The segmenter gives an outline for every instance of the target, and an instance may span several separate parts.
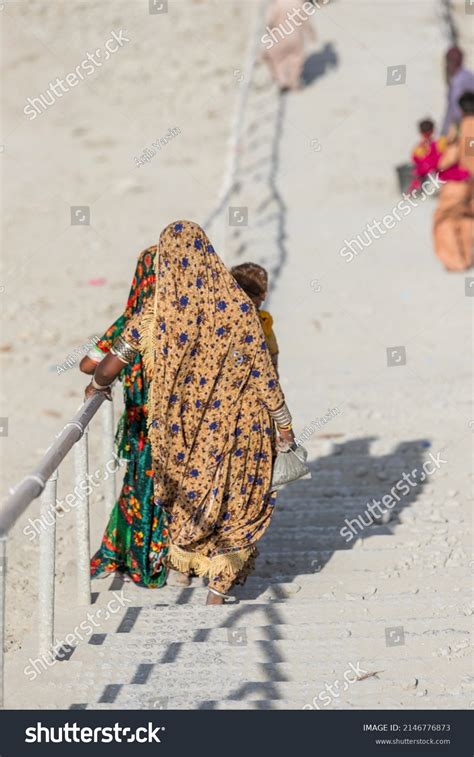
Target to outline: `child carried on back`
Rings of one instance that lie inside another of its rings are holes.
[[[261,306],[266,298],[268,290],[268,273],[263,267],[255,263],[245,263],[231,267],[231,272],[236,281],[252,301],[255,306],[259,316],[273,365],[278,373],[278,356],[279,350],[276,338],[273,329],[273,318],[269,312],[261,309]]]

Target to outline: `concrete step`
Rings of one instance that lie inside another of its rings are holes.
[[[265,640],[231,644],[227,641],[215,642],[177,642],[145,649],[124,643],[121,652],[117,648],[105,647],[112,654],[104,660],[105,652],[95,645],[79,645],[69,660],[40,665],[37,658],[17,658],[9,663],[6,670],[7,677],[11,680],[16,676],[30,680],[33,675],[24,672],[26,663],[36,661],[35,668],[38,674],[34,680],[49,681],[59,684],[70,681],[77,682],[76,674],[80,674],[80,680],[106,681],[110,674],[119,675],[122,682],[131,682],[139,670],[145,670],[147,676],[154,671],[167,676],[170,671],[178,672],[180,661],[189,674],[189,662],[198,682],[202,675],[207,676],[206,669],[221,668],[223,663],[241,679],[243,672],[241,658],[246,655],[253,675],[262,670],[279,670],[278,666],[292,663],[297,674],[297,680],[306,680],[315,671],[321,676],[325,671],[338,670],[344,658],[344,665],[359,661],[372,668],[378,659],[382,670],[397,670],[412,659],[414,665],[426,668],[428,676],[437,675],[444,666],[459,667],[459,676],[470,674],[465,659],[469,651],[466,632],[454,635],[440,635],[438,644],[430,644],[430,648],[405,636],[405,645],[389,647],[379,643],[377,647],[378,656],[350,637],[335,640],[334,651],[318,649],[313,662],[308,665],[304,654],[312,640]],[[229,638],[238,643],[249,630],[241,626]],[[354,654],[341,656],[340,645],[347,640],[351,644],[350,648],[355,650]],[[210,646],[216,643],[218,654],[208,662]],[[295,651],[291,651],[291,643]]]
[[[456,589],[467,583],[467,569],[460,564],[446,570],[446,580],[440,579],[436,581],[437,572],[434,566],[445,563],[448,555],[434,554],[430,556],[423,554],[423,568],[428,590],[424,593],[423,582],[412,577],[411,568],[420,565],[420,556],[392,549],[389,560],[382,560],[368,550],[357,549],[352,551],[337,552],[307,551],[303,556],[290,553],[286,558],[281,552],[276,555],[262,550],[255,572],[244,587],[235,587],[231,593],[242,598],[254,596],[257,591],[273,593],[276,597],[297,594],[296,590],[287,589],[289,585],[300,587],[306,586],[312,578],[312,593],[319,597],[327,591],[328,584],[343,577],[342,584],[349,594],[359,591],[361,581],[366,587],[381,587],[385,580],[392,578],[405,584],[412,581],[414,585],[413,592],[421,596],[432,591],[435,597],[445,592],[452,592],[455,600],[459,599]],[[130,584],[124,584],[119,580],[112,582],[108,580],[92,582],[93,599],[92,610],[110,602],[114,596],[114,592],[122,592],[126,602],[150,604],[184,604],[192,599],[195,588],[203,588],[203,584],[194,581],[190,589],[167,587],[157,590],[144,589]],[[285,584],[283,589],[278,589],[278,584]],[[452,580],[450,570],[454,571]]]
[[[345,524],[345,519],[352,520],[365,511],[365,506],[361,507],[355,503],[350,506],[336,505],[329,502],[323,506],[319,502],[303,508],[298,507],[290,508],[276,506],[272,521],[272,530],[276,524],[280,528],[298,529],[303,531],[307,528],[321,529],[329,533],[328,529],[334,529],[338,532]],[[405,508],[401,509],[394,508],[391,512],[392,516],[390,526],[401,523],[407,528],[425,533],[427,523],[432,528],[440,527],[449,528],[452,522],[454,528],[458,526],[460,518],[454,520],[428,506],[422,508],[417,505],[416,509]],[[382,528],[375,523],[366,527],[371,529]],[[364,516],[364,522],[369,523],[368,516]]]
[[[349,571],[338,570],[336,575],[329,572],[329,568],[315,561],[311,573],[297,574],[288,581],[288,576],[273,574],[271,578],[260,577],[258,569],[248,578],[245,586],[235,586],[231,593],[242,598],[257,592],[270,592],[276,597],[290,597],[300,592],[302,588],[306,591],[317,589],[318,595],[330,589],[347,592],[351,597],[358,593],[363,596],[369,591],[380,596],[392,592],[397,594],[402,591],[414,593],[421,596],[436,594],[440,594],[445,590],[456,595],[465,586],[471,575],[468,566],[446,569],[442,578],[434,573],[426,573],[416,586],[409,572],[370,573],[364,569]],[[151,604],[166,598],[167,602],[180,596],[180,589],[166,586],[158,590],[150,590],[142,587],[124,585],[120,579],[106,579],[93,582],[94,604],[100,605],[111,600],[113,590],[119,592],[124,588],[125,596]],[[206,580],[194,577],[191,584],[192,591],[206,586]]]
[[[331,546],[332,549],[353,549],[355,541],[360,542],[366,549],[381,551],[398,547],[395,535],[398,529],[403,528],[403,541],[405,549],[412,547],[421,547],[429,553],[436,550],[436,536],[440,536],[439,543],[444,543],[449,536],[444,525],[440,527],[439,534],[432,530],[428,533],[422,529],[412,531],[403,525],[384,526],[364,528],[362,532],[355,526],[356,533],[346,531],[342,537],[336,529],[328,533],[326,530],[314,530],[309,526],[304,529],[290,529],[288,540],[284,531],[270,528],[258,545],[267,547],[269,543],[273,545],[278,544],[281,550],[282,543],[286,544],[290,543],[302,549],[324,550],[324,544],[330,540],[335,546]],[[469,549],[469,532],[462,537],[458,538],[456,546],[462,546]],[[287,548],[284,553],[294,552],[294,548],[291,550]],[[353,533],[353,538],[349,539],[349,533]],[[341,523],[342,528],[345,523]]]
[[[355,572],[350,577],[352,591],[348,591],[344,583],[324,574],[299,576],[300,583],[270,583],[255,577],[250,578],[246,586],[238,589],[242,597],[249,594],[258,597],[259,601],[250,602],[242,601],[237,604],[211,608],[203,606],[206,592],[201,585],[201,579],[194,579],[195,587],[181,590],[168,587],[155,591],[128,585],[123,595],[128,602],[120,611],[106,618],[107,605],[121,593],[113,589],[114,585],[122,586],[121,581],[95,581],[94,585],[106,586],[93,606],[72,608],[68,613],[61,613],[56,620],[55,634],[57,639],[63,639],[90,618],[88,637],[93,633],[130,632],[154,632],[158,629],[172,640],[187,638],[197,629],[210,629],[214,626],[239,626],[242,619],[248,628],[262,626],[267,634],[287,624],[296,630],[311,627],[309,619],[316,617],[315,629],[331,628],[331,633],[338,633],[333,623],[352,628],[360,620],[375,623],[378,618],[387,625],[400,625],[405,618],[410,622],[420,620],[432,626],[436,618],[455,618],[458,626],[472,614],[470,596],[460,591],[460,572],[453,569],[447,571],[442,586],[435,576],[428,576],[421,587],[410,587],[410,574],[379,581],[376,588],[368,583],[375,577],[363,571]],[[36,657],[38,647],[37,630],[25,639],[19,654]],[[393,608],[382,604],[389,596],[409,598]],[[311,597],[316,585],[320,595],[316,598]],[[411,604],[416,601],[417,613],[416,617]],[[83,630],[77,634],[79,638],[85,634]]]
[[[137,637],[128,638],[126,646],[118,644],[111,647],[106,644],[91,650],[91,645],[78,645],[73,657],[74,661],[94,665],[106,663],[112,652],[119,656],[126,651],[128,658],[141,663],[163,665],[177,661],[185,666],[186,662],[213,665],[240,664],[245,671],[255,663],[291,663],[298,666],[304,660],[313,660],[306,663],[308,670],[316,669],[327,654],[327,640],[273,640],[245,641],[245,625],[230,632],[227,640],[207,642],[179,642],[158,644],[153,640],[147,642]],[[469,656],[469,631],[458,631],[450,628],[433,634],[412,634],[405,628],[405,644],[401,646],[387,647],[385,633],[366,639],[349,637],[332,639],[331,644],[331,654],[340,658],[345,655],[348,660],[370,659],[371,655],[399,659],[407,655],[433,659],[442,654],[441,650],[456,649],[456,653],[465,657]],[[399,632],[394,633],[394,639],[399,638]]]
[[[318,584],[318,579],[311,581],[311,573],[307,580],[280,582],[275,584],[256,575],[253,581],[242,587],[234,587],[232,596],[239,602],[230,602],[223,607],[226,611],[238,604],[249,605],[269,599],[274,603],[284,603],[299,604],[308,600],[320,602],[324,608],[328,602],[334,602],[337,593],[345,600],[363,599],[373,603],[384,602],[413,601],[414,596],[421,602],[432,600],[437,607],[446,604],[460,606],[472,599],[471,593],[458,582],[454,584],[447,581],[445,585],[427,589],[419,585],[409,589],[406,582],[402,588],[394,582],[379,592],[378,586],[370,583],[374,578],[373,574],[363,574],[358,586],[351,592],[351,584],[339,585],[336,589],[328,588],[332,580],[327,576]],[[91,607],[92,611],[97,608],[110,604],[114,597],[121,597],[123,603],[128,605],[159,606],[197,604],[204,604],[208,588],[199,584],[184,588],[165,587],[157,592],[145,590],[126,584],[125,588],[118,594],[113,591],[101,593]],[[314,568],[320,564],[315,562],[312,573],[314,577]]]
[[[386,702],[386,693],[392,690],[407,703],[413,701],[413,691],[427,689],[430,695],[444,694],[445,701],[453,701],[453,697],[468,699],[469,686],[465,660],[438,660],[435,667],[432,661],[410,657],[390,660],[374,658],[353,661],[335,662],[331,665],[324,660],[318,668],[305,664],[273,663],[254,664],[244,670],[241,665],[223,666],[203,663],[199,660],[194,664],[176,662],[163,665],[136,665],[132,668],[107,663],[102,667],[87,671],[81,669],[77,663],[68,665],[69,674],[62,673],[55,683],[52,678],[57,666],[28,685],[30,707],[45,701],[49,703],[60,702],[64,708],[75,702],[107,704],[124,707],[133,700],[143,708],[161,708],[163,698],[186,696],[189,708],[195,701],[228,699],[243,700],[291,698],[300,706],[312,700],[329,685],[337,683],[336,690],[344,691],[344,673],[352,682],[356,673],[370,676],[363,681],[355,681],[346,689],[354,699],[359,696],[360,687],[372,692],[372,700],[383,692],[382,701]],[[6,706],[15,706],[15,694],[13,689]],[[460,684],[453,688],[449,683],[454,673]],[[369,695],[367,706],[371,707]]]
[[[371,503],[374,498],[377,502],[386,494],[390,494],[391,485],[386,482],[359,482],[355,484],[345,485],[342,481],[328,480],[324,483],[313,478],[311,486],[307,491],[290,488],[277,494],[275,513],[291,510],[296,514],[303,511],[309,513],[318,514],[320,509],[328,511],[330,507],[350,507],[362,503]],[[421,489],[417,491],[417,498],[403,497],[397,502],[393,509],[398,510],[410,510],[422,512],[427,509],[432,509],[438,512],[453,515],[464,508],[468,509],[472,500],[464,493],[454,499],[447,496],[440,490],[432,491]]]
[[[309,641],[319,644],[339,639],[370,640],[383,638],[387,627],[385,619],[342,623],[315,622],[288,624],[242,627],[245,631],[245,639],[249,642],[265,642],[269,643],[286,640],[294,642]],[[233,639],[238,639],[241,628],[210,627],[197,629],[181,627],[165,628],[157,619],[156,628],[147,632],[137,633],[133,631],[127,634],[115,633],[98,633],[90,637],[88,644],[113,649],[133,642],[142,644],[144,650],[163,645],[191,643],[218,643],[227,642],[232,644]],[[471,618],[457,618],[455,629],[449,618],[432,618],[416,619],[404,622],[405,638],[406,645],[410,638],[420,637],[424,638],[450,636],[454,639],[469,634],[472,626]],[[124,643],[124,634],[127,638]]]
[[[296,510],[302,507],[312,507],[313,512],[317,512],[320,504],[327,507],[331,503],[335,506],[342,503],[352,504],[355,500],[369,502],[374,499],[379,500],[383,496],[391,493],[392,484],[387,480],[381,481],[377,479],[367,480],[355,479],[346,473],[339,476],[329,475],[313,476],[307,487],[303,488],[305,481],[297,482],[297,485],[281,491],[277,494],[276,509],[291,507]],[[464,494],[454,499],[447,498],[439,489],[433,492],[423,489],[417,489],[415,497],[401,497],[395,506],[402,509],[414,505],[418,508],[430,503],[437,507],[446,507],[453,511],[468,500]]]
[[[359,601],[355,596],[353,601],[339,602],[334,599],[316,598],[269,602],[243,602],[221,606],[206,607],[203,603],[205,592],[201,595],[201,602],[190,601],[194,590],[186,589],[183,604],[156,603],[143,606],[129,606],[125,611],[99,624],[97,631],[112,630],[124,633],[133,630],[138,632],[153,630],[158,626],[174,628],[206,628],[219,625],[226,627],[245,625],[252,626],[307,623],[309,618],[316,616],[319,621],[348,623],[366,619],[386,621],[387,625],[400,625],[405,620],[437,617],[452,618],[454,623],[473,614],[469,595],[460,596],[434,595],[431,601],[414,594],[400,595],[396,604],[388,598]]]
[[[140,699],[128,701],[124,704],[87,702],[71,702],[66,709],[77,710],[91,710],[105,711],[121,709],[152,710],[221,710],[232,711],[247,710],[254,711],[281,710],[285,711],[306,709],[316,711],[309,701],[303,706],[300,701],[279,699],[243,700],[204,700],[197,698],[167,698],[159,699],[155,697],[150,705]],[[462,698],[458,701],[443,696],[433,697],[426,695],[421,698],[415,696],[405,699],[401,696],[388,696],[384,694],[383,704],[377,704],[377,710],[388,711],[410,709],[420,711],[428,709],[447,710],[464,709],[469,706],[465,704],[466,700]],[[363,700],[339,699],[333,699],[327,707],[321,705],[320,709],[336,710],[373,710],[374,702],[373,696]],[[55,703],[52,699],[48,709],[65,709],[65,705],[60,702]],[[42,709],[41,704],[31,705],[30,709]],[[10,705],[11,709],[21,709],[21,705]],[[157,706],[153,708],[153,702],[158,702]]]
[[[354,522],[352,530],[341,521],[341,527],[346,529],[340,535],[339,530],[326,531],[326,529],[314,530],[308,526],[305,528],[289,529],[288,537],[283,536],[283,528],[270,528],[259,544],[259,548],[263,547],[267,550],[281,550],[284,545],[291,545],[292,551],[309,549],[316,550],[352,550],[357,542],[363,543],[365,548],[373,550],[383,550],[395,548],[398,540],[394,538],[399,530],[403,527],[403,543],[405,547],[427,550],[433,550],[439,545],[444,544],[446,549],[454,544],[456,538],[455,531],[444,524],[428,530],[423,526],[415,529],[395,523],[364,528],[362,532]],[[458,547],[469,548],[469,539],[465,536],[458,539]]]
[[[328,570],[337,574],[340,568],[346,571],[353,570],[362,570],[376,574],[389,568],[402,569],[412,566],[425,570],[440,570],[450,558],[451,549],[441,544],[437,547],[432,545],[428,548],[416,541],[411,548],[401,547],[398,539],[389,536],[392,540],[385,549],[375,548],[376,541],[372,545],[369,540],[353,541],[353,549],[327,550],[307,549],[303,555],[299,552],[284,550],[285,542],[282,538],[281,548],[277,550],[262,543],[256,572],[260,575],[269,575],[273,572],[280,574],[289,567],[293,568],[292,573],[307,574],[313,572],[312,566],[315,561],[324,566],[324,570]],[[466,558],[453,558],[453,567],[462,567],[466,562]],[[271,572],[267,571],[271,565]],[[467,547],[464,551],[468,554]]]
[[[292,700],[275,699],[269,700],[207,700],[179,698],[170,698],[166,703],[168,707],[158,707],[158,709],[178,710],[258,710],[262,711],[271,710],[297,710],[304,709],[304,705]],[[414,698],[404,701],[403,697],[389,696],[384,696],[383,704],[376,707],[381,710],[410,709],[416,710],[435,709],[458,709],[462,706],[453,701],[446,706],[444,697],[434,697]],[[341,709],[373,709],[373,698],[368,698],[364,701],[332,700],[327,708],[321,705],[320,709],[336,710]],[[88,706],[83,704],[70,706],[73,709],[114,710],[119,705],[113,704],[98,704],[94,703]],[[139,699],[126,705],[119,704],[121,708],[134,709],[157,709],[152,707],[146,708]],[[311,706],[307,703],[306,710]]]
[[[257,570],[248,578],[245,586],[235,586],[232,591],[235,596],[244,597],[248,591],[255,592],[272,591],[276,596],[289,597],[298,594],[297,600],[316,590],[319,595],[330,589],[346,592],[348,596],[374,594],[381,597],[389,594],[410,593],[422,597],[428,597],[434,594],[452,593],[455,597],[461,590],[461,594],[470,580],[470,572],[467,566],[461,569],[455,568],[446,571],[443,578],[428,573],[415,584],[409,572],[368,573],[363,570],[333,574],[318,564],[314,564],[312,573],[298,574],[290,579],[288,576],[274,574],[270,579],[260,576]],[[192,588],[201,588],[197,579],[192,582]]]
[[[374,701],[395,702],[399,707],[414,708],[420,700],[426,700],[425,707],[442,706],[442,700],[450,701],[452,707],[465,705],[470,698],[467,681],[453,688],[444,680],[411,677],[403,680],[396,674],[381,672],[364,680],[355,681],[352,671],[341,671],[333,673],[323,682],[226,681],[221,686],[215,685],[209,686],[196,697],[191,691],[181,693],[166,686],[161,692],[155,683],[126,685],[115,691],[101,692],[104,699],[109,693],[114,705],[121,708],[180,709],[219,709],[223,707],[239,708],[244,702],[250,709],[256,702],[262,709],[285,702],[292,708],[333,709],[355,707],[372,708]],[[344,680],[344,672],[350,681]]]
[[[400,625],[388,626],[386,620],[326,622],[284,624],[250,625],[245,617],[230,627],[194,627],[180,623],[172,625],[161,623],[159,613],[142,622],[139,630],[132,625],[128,633],[97,633],[71,650],[69,658],[73,668],[79,662],[90,665],[92,672],[98,660],[107,662],[107,655],[113,659],[122,653],[135,662],[163,663],[207,653],[212,650],[233,659],[244,648],[249,659],[262,661],[273,660],[284,661],[292,657],[299,658],[306,653],[309,643],[320,661],[324,656],[328,640],[331,644],[331,655],[339,654],[341,646],[353,655],[365,654],[371,651],[383,652],[387,649],[386,628],[400,629]],[[471,620],[467,617],[457,618],[455,625],[451,618],[430,617],[422,619],[414,618],[403,621],[404,647],[410,654],[419,653],[441,657],[449,654],[464,655],[468,644]],[[11,670],[15,667],[19,673],[35,659],[37,671],[47,666],[34,649],[24,649],[8,658]],[[55,671],[65,671],[65,662],[59,661],[53,666]],[[397,629],[389,638],[400,635]]]
[[[273,517],[272,526],[277,523],[279,527],[297,528],[303,530],[308,526],[327,529],[332,527],[339,529],[345,525],[345,520],[354,519],[365,512],[365,504],[347,506],[328,501],[327,506],[318,503],[302,507],[276,506]],[[419,505],[415,508],[393,508],[389,513],[391,517],[390,526],[401,523],[407,528],[421,528],[426,529],[427,524],[431,529],[457,527],[466,517],[461,513],[446,513],[427,504],[424,506]],[[373,518],[369,518],[368,515],[363,515],[363,523],[369,524],[366,528],[377,529],[376,512]]]

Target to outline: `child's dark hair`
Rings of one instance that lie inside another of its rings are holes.
[[[474,115],[474,91],[467,91],[459,98],[458,102],[460,107],[462,111],[465,115]]]
[[[237,282],[248,296],[261,296],[266,292],[268,285],[268,275],[266,270],[261,266],[255,263],[244,263],[231,268],[231,273]]]
[[[430,119],[423,119],[418,123],[419,131],[423,134],[430,132],[434,130],[434,122]]]

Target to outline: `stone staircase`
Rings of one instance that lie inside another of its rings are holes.
[[[441,517],[430,496],[420,486],[410,502],[388,525],[367,527],[360,537],[348,544],[338,533],[345,518],[355,517],[366,504],[370,488],[381,484],[375,469],[360,477],[361,460],[338,454],[338,469],[349,489],[345,494],[329,480],[330,458],[324,457],[313,463],[313,480],[298,482],[280,494],[272,525],[262,543],[256,572],[243,587],[235,589],[235,602],[222,607],[205,607],[206,585],[196,578],[190,588],[141,589],[118,578],[94,581],[93,606],[60,613],[57,637],[63,639],[90,614],[95,620],[93,632],[32,682],[22,672],[30,658],[37,658],[33,637],[20,652],[10,655],[7,671],[7,707],[39,707],[107,709],[237,709],[366,708],[461,708],[469,706],[468,640],[472,612],[463,559],[455,551],[463,548],[458,537],[451,550],[449,531],[456,527],[456,518]],[[110,601],[122,592],[124,606],[120,611],[105,618]],[[423,567],[423,582],[415,582],[413,568]],[[459,509],[455,501],[450,508],[454,517]],[[437,543],[436,529],[441,529],[443,538]],[[392,473],[399,479],[400,469],[394,465]],[[390,481],[390,465],[384,467]],[[450,559],[450,566],[439,570]]]

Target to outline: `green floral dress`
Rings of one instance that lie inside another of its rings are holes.
[[[168,551],[168,531],[166,513],[154,503],[152,462],[150,444],[148,440],[146,410],[148,386],[141,357],[137,355],[133,361],[125,366],[120,375],[124,392],[125,410],[120,420],[116,438],[118,455],[128,461],[120,496],[112,511],[100,548],[91,560],[91,573],[93,577],[117,571],[129,574],[134,582],[152,588],[162,587],[166,579],[164,560]],[[114,341],[122,332],[130,318],[141,310],[146,299],[153,296],[155,283],[154,264],[157,249],[154,245],[140,255],[125,312],[114,323],[99,341],[90,357],[98,361],[109,351]]]

